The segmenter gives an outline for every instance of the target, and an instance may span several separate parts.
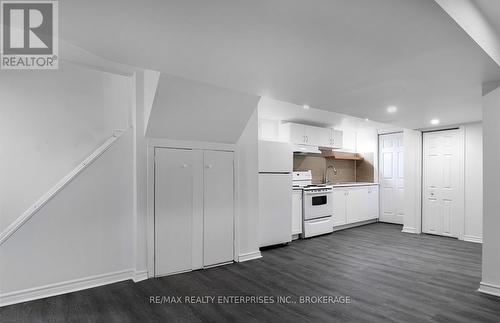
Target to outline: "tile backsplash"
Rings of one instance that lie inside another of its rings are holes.
[[[373,182],[374,180],[373,156],[364,156],[365,160],[356,162],[349,160],[335,160],[321,156],[307,155],[294,155],[294,160],[293,167],[294,171],[302,171],[311,170],[312,174],[312,182],[315,184],[323,183],[324,181],[336,183],[341,182]],[[336,168],[336,174],[334,174],[332,167]],[[325,175],[326,170],[327,171],[326,178]]]

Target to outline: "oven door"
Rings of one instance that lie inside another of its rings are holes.
[[[330,189],[330,191],[318,192],[304,191],[304,197],[303,201],[304,205],[304,220],[314,219],[333,215],[333,211],[332,200],[333,193]]]

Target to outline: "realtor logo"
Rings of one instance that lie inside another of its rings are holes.
[[[1,1],[1,32],[0,69],[58,69],[58,5],[57,1]]]

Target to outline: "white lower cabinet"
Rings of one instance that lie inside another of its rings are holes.
[[[292,235],[297,235],[302,233],[302,190],[293,190],[292,199]]]
[[[333,223],[334,227],[343,225],[347,224],[347,214],[346,209],[347,205],[347,190],[341,189],[337,189],[333,188]]]
[[[379,218],[378,186],[374,185],[370,186],[337,187],[333,189],[333,221],[334,227],[375,219]]]
[[[369,186],[363,191],[365,203],[363,204],[364,208],[361,219],[362,221],[366,220],[377,219],[379,216],[379,191],[378,186]]]
[[[233,157],[233,152],[179,149],[155,148],[155,181],[154,220],[155,276],[165,275],[197,269],[222,263],[233,261],[234,220]]]

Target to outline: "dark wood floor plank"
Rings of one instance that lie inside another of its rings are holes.
[[[481,245],[431,235],[415,235],[402,233],[400,226],[378,223],[291,243],[287,246],[263,251],[263,259],[178,275],[147,280],[136,284],[129,281],[6,307],[0,309],[0,321],[5,322],[261,322],[266,321],[297,322],[500,322],[500,299],[477,292],[481,276]],[[295,301],[301,296],[350,296],[353,302],[348,304],[149,304],[149,296],[168,296],[244,295],[253,296],[292,296]]]

